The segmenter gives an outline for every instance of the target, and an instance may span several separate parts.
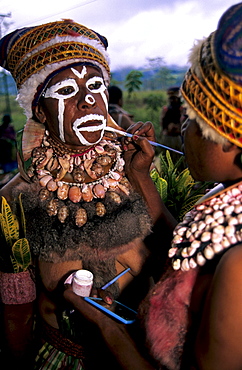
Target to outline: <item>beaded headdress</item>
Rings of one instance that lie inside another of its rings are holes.
[[[228,9],[221,18],[216,31],[193,47],[190,57],[191,67],[187,72],[181,88],[181,92],[185,100],[199,118],[204,121],[218,133],[223,137],[238,146],[242,148],[242,2]],[[188,108],[187,116],[190,116]]]
[[[18,100],[20,105],[24,108],[27,118],[32,117],[32,104],[36,104],[41,93],[51,78],[62,69],[74,64],[89,63],[100,68],[106,84],[108,84],[110,79],[109,59],[106,51],[107,45],[107,39],[90,29],[71,20],[64,20],[40,25],[35,27],[23,28],[15,31],[4,37],[0,42],[0,65],[11,73],[16,82],[18,90]]]

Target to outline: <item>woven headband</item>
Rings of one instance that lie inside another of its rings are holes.
[[[27,32],[20,36],[8,52],[6,67],[12,74],[16,82],[18,88],[33,74],[38,72],[48,64],[52,64],[56,62],[60,62],[65,60],[81,58],[82,59],[93,60],[99,63],[110,73],[108,63],[103,54],[98,49],[93,46],[96,40],[96,46],[100,45],[104,48],[102,41],[96,33],[86,27],[70,21],[61,21],[33,27]],[[56,37],[60,37],[59,42],[51,43],[51,40]],[[75,42],[81,35],[86,42]]]
[[[193,50],[191,55],[192,61],[192,66],[187,72],[180,91],[187,102],[200,117],[218,133],[236,145],[242,148],[242,87],[239,80],[238,69],[233,67],[233,63],[228,58],[228,54],[225,53],[226,48],[225,41],[228,42],[225,38],[220,42],[220,48],[217,41],[221,33],[225,34],[228,38],[228,31],[226,35],[224,28],[229,26],[230,34],[232,31],[235,38],[235,30],[227,20],[227,23],[221,25],[222,28],[213,33],[201,44],[199,55],[197,58],[197,48]],[[240,26],[238,32],[241,33],[242,14],[240,6],[236,20]],[[222,71],[221,64],[217,57],[219,51],[223,58],[223,62],[227,57],[227,64],[224,62]],[[224,69],[226,65],[229,72],[225,73]],[[233,16],[237,13],[233,9]],[[238,43],[235,47],[238,47]]]
[[[104,37],[82,25],[69,20],[63,20],[65,21],[53,22],[34,27],[17,30],[3,38],[0,42],[0,65],[10,71],[16,82],[19,93],[17,98],[20,106],[24,108],[27,118],[32,117],[32,101],[38,101],[38,95],[42,92],[39,88],[48,78],[53,72],[58,71],[70,65],[87,63],[97,67],[101,70],[105,82],[108,86],[110,79],[109,57],[106,51],[107,45],[107,41]]]

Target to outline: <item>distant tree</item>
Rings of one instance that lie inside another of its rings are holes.
[[[147,68],[151,70],[158,70],[165,64],[164,59],[165,58],[160,57],[157,57],[153,58],[146,58],[146,59],[148,63],[148,64]]]
[[[164,89],[175,83],[176,79],[173,76],[170,70],[165,65],[164,59],[161,57],[157,57],[153,58],[147,58],[148,65],[146,66],[146,70],[153,72],[147,84],[148,86],[151,90]]]
[[[150,76],[148,80],[145,81],[146,87],[151,90],[153,90],[157,89],[156,84],[156,80],[155,76],[157,72],[161,69],[164,64],[164,61],[162,57],[157,57],[153,58],[146,58],[147,62],[146,67],[145,65],[145,70],[149,72]]]
[[[176,80],[172,75],[170,71],[167,67],[163,67],[156,73],[155,77],[158,85],[160,89],[166,89],[170,86],[174,84],[175,84]]]
[[[143,77],[143,73],[139,71],[135,70],[131,70],[127,75],[125,79],[125,88],[127,89],[128,93],[128,98],[130,98],[132,94],[136,91],[141,89],[142,83],[141,78]]]

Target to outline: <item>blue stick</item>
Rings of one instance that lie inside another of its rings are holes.
[[[123,275],[131,269],[129,268],[128,268],[119,274],[114,278],[104,285],[101,289],[104,290],[112,284],[117,280]]]
[[[163,148],[177,153],[181,155],[184,155],[184,153],[172,148],[166,146],[162,144],[148,140],[150,144],[154,146],[158,146]],[[115,132],[123,136],[129,137],[133,137],[133,134],[128,133],[124,131],[118,130],[112,127],[108,126],[105,129],[105,130]]]

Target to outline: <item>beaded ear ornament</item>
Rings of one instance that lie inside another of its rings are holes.
[[[41,201],[45,201],[51,198],[47,204],[46,209],[49,216],[58,215],[59,221],[64,223],[69,211],[61,212],[58,208],[59,199],[62,201],[69,200],[74,203],[86,202],[90,202],[94,199],[104,199],[107,191],[113,202],[121,203],[120,192],[126,195],[130,192],[131,185],[124,175],[124,161],[121,155],[122,151],[119,143],[115,139],[116,135],[112,133],[107,133],[114,139],[107,140],[104,138],[96,145],[82,152],[69,149],[52,139],[44,126],[32,120],[28,120],[25,126],[22,136],[22,150],[19,155],[20,171],[23,177],[28,181],[38,181],[41,187],[39,195]],[[80,206],[79,215],[76,215],[76,222],[77,226],[83,226],[87,220],[86,210]],[[106,212],[104,204],[100,202],[96,203],[96,212],[99,217],[103,216]]]
[[[203,266],[207,260],[213,259],[215,255],[221,253],[226,249],[242,241],[242,182],[226,189],[215,196],[197,205],[185,216],[183,221],[175,228],[173,235],[174,235],[171,247],[167,255],[172,259],[172,265],[174,270],[180,270],[187,271],[198,266]]]

